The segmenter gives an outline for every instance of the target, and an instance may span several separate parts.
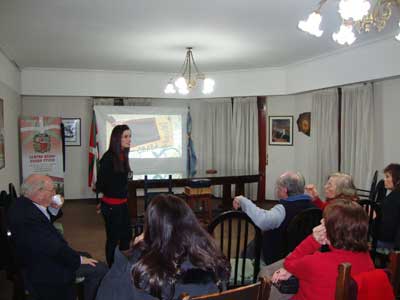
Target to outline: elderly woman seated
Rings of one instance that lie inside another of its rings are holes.
[[[112,267],[103,280],[98,291],[96,300],[169,299],[177,299],[182,292],[196,296],[216,292],[224,287],[224,283],[229,279],[230,267],[228,259],[222,254],[212,238],[201,226],[189,206],[181,199],[172,195],[160,195],[153,198],[146,211],[144,229],[144,233],[135,239],[131,252],[131,256],[127,259],[117,248],[115,254],[115,261]]]
[[[328,204],[334,200],[339,198],[353,200],[358,200],[358,198],[353,180],[351,176],[345,173],[336,172],[331,174],[328,179],[327,183],[325,184],[324,189],[326,200],[324,201],[320,199],[318,192],[315,185],[309,184],[305,186],[305,193],[311,196],[312,200],[315,205],[323,210]]]
[[[374,270],[374,266],[369,254],[367,237],[368,229],[368,217],[362,207],[356,202],[345,199],[338,199],[326,207],[323,214],[323,218],[320,225],[314,228],[313,233],[300,244],[284,261],[284,268],[279,269],[273,274],[272,281],[276,283],[282,280],[287,280],[292,274],[299,280],[299,287],[298,292],[294,295],[286,295],[278,299],[314,300],[318,300],[322,299],[326,300],[335,299],[336,280],[338,273],[338,265],[346,261],[352,265],[351,273],[353,276],[363,272]],[[325,252],[320,252],[321,245],[329,245],[329,251]]]

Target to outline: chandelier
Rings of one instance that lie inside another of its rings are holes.
[[[204,74],[199,71],[197,66],[194,60],[192,51],[192,47],[187,47],[186,56],[183,64],[177,76],[170,78],[170,79],[164,91],[167,94],[172,94],[176,93],[175,86],[178,90],[178,93],[184,95],[188,94],[198,83],[201,79],[203,82],[203,88],[202,90],[203,94],[209,94],[213,92],[215,83],[213,79],[209,78],[206,78]]]
[[[356,39],[354,28],[358,33],[369,32],[373,27],[379,32],[385,27],[387,22],[390,18],[392,13],[392,7],[400,11],[400,0],[377,0],[376,4],[371,9],[371,3],[367,0],[340,0],[339,3],[338,12],[342,19],[342,23],[338,31],[332,34],[333,40],[342,45],[346,44],[351,45]],[[319,37],[322,35],[323,31],[319,28],[322,18],[320,12],[323,6],[328,0],[321,0],[316,10],[309,15],[307,20],[303,20],[298,23],[298,28],[312,35]],[[400,32],[394,37],[400,42]]]

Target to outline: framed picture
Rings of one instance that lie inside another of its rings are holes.
[[[81,119],[79,118],[62,118],[62,122],[64,125],[65,146],[81,146]]]
[[[289,146],[293,145],[293,116],[269,116],[269,145],[285,145]]]

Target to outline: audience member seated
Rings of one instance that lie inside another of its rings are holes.
[[[127,258],[117,248],[115,252],[114,263],[102,282],[96,300],[167,299],[178,299],[182,291],[194,296],[217,292],[222,289],[229,278],[230,268],[229,261],[221,252],[210,235],[202,228],[189,206],[181,199],[173,195],[161,194],[152,199],[145,213],[145,222],[143,234],[135,238],[131,250],[131,255]]]
[[[271,282],[276,283],[281,280],[286,280],[293,275],[299,280],[299,289],[296,295],[281,295],[280,299],[313,300],[318,300],[322,299],[326,300],[335,299],[336,279],[338,275],[338,264],[345,262],[351,263],[352,267],[351,272],[353,276],[363,272],[374,270],[374,266],[369,254],[367,237],[368,229],[368,216],[360,205],[353,201],[346,199],[338,199],[326,207],[323,214],[323,219],[320,225],[314,228],[313,233],[300,244],[284,261],[284,268],[278,269],[274,274]],[[321,245],[325,245],[328,244],[330,252],[320,252]]]
[[[330,175],[328,180],[324,187],[324,189],[326,200],[324,201],[320,199],[318,192],[314,184],[309,184],[305,186],[305,193],[310,195],[314,204],[323,210],[330,202],[334,200],[339,198],[352,200],[356,201],[358,198],[355,186],[353,182],[352,176],[345,173],[341,173],[337,172]]]
[[[399,228],[400,224],[400,164],[391,163],[384,170],[384,180],[385,188],[391,192],[385,197],[385,198],[382,204],[381,224],[379,229],[378,240],[378,248],[394,249],[399,250],[400,248],[400,232]]]
[[[237,209],[241,208],[263,232],[263,240],[262,253],[265,264],[269,265],[283,258],[287,255],[286,250],[285,235],[286,229],[291,220],[301,211],[308,208],[315,207],[312,203],[309,195],[304,194],[304,177],[299,173],[289,171],[282,174],[278,179],[276,183],[276,190],[277,196],[281,201],[270,210],[265,210],[257,207],[252,201],[242,196],[235,197],[233,201],[233,208]]]
[[[19,258],[26,286],[32,299],[45,300],[74,300],[74,283],[77,275],[85,277],[84,286],[85,300],[90,300],[95,298],[97,288],[107,269],[106,265],[95,260],[81,255],[70,247],[61,235],[51,223],[62,215],[61,208],[63,201],[59,205],[51,201],[55,193],[54,185],[51,177],[35,174],[28,177],[21,186],[21,197],[14,202],[10,208],[8,214],[10,229],[16,244],[17,257]]]

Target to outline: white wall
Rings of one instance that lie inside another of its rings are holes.
[[[0,51],[0,98],[3,99],[4,111],[4,128],[5,134],[4,138],[5,146],[5,168],[0,170],[0,190],[4,189],[8,190],[8,184],[12,181],[18,192],[20,183],[19,176],[19,153],[18,148],[19,143],[18,140],[18,117],[21,110],[20,83],[20,72]]]
[[[365,81],[386,78],[400,75],[400,44],[391,37],[390,38],[355,47],[343,47],[339,51],[280,68],[270,68],[208,73],[206,74],[216,80],[216,86],[212,97],[252,96],[267,95],[281,95],[294,94],[312,90]],[[22,74],[22,95],[71,96],[96,96],[176,98],[176,95],[166,95],[162,92],[171,74],[88,70],[42,69],[23,69]],[[184,98],[207,98],[197,89]]]
[[[311,93],[303,93],[305,94],[300,94],[284,96],[272,96],[267,98],[267,116],[293,116],[293,146],[287,146],[269,145],[268,141],[267,143],[268,164],[266,170],[266,199],[276,199],[275,194],[274,187],[276,179],[284,172],[289,170],[300,171],[308,182],[310,174],[309,164],[311,149],[311,137],[308,136],[298,131],[296,121],[300,114],[304,112],[311,112]]]

